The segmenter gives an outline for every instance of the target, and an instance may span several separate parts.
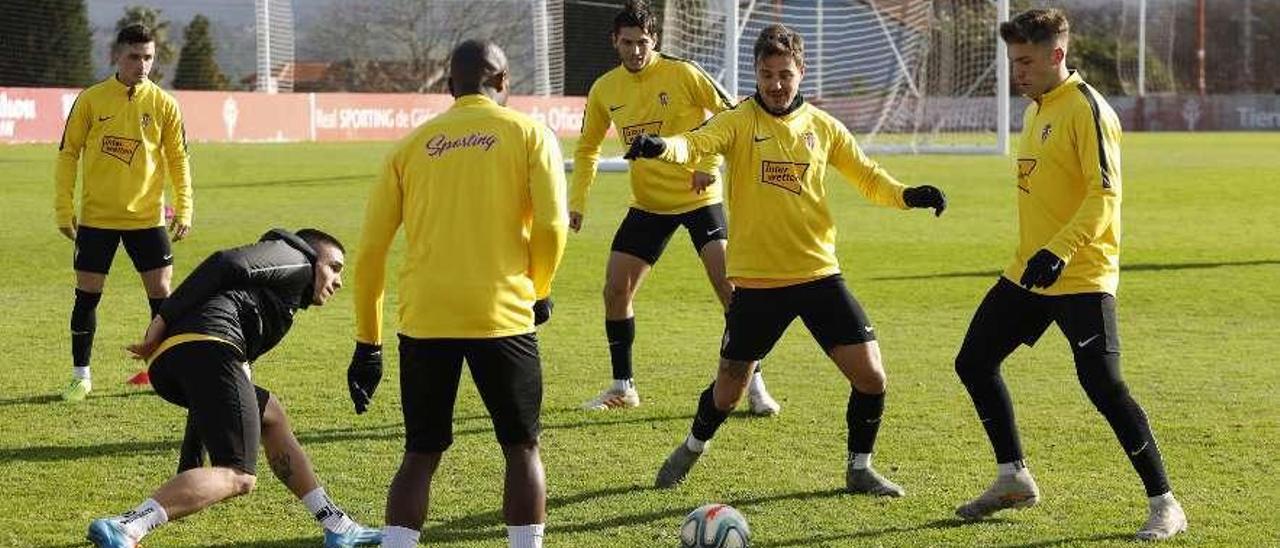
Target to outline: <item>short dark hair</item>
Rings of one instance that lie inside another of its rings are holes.
[[[140,23],[134,23],[123,27],[118,33],[114,45],[118,46],[150,43],[155,41],[154,34],[150,28]]]
[[[786,55],[792,57],[799,67],[803,68],[805,64],[804,59],[804,47],[803,38],[793,30],[781,24],[772,24],[762,29],[754,45],[753,52],[754,61],[758,62],[766,57],[776,55]]]
[[[507,70],[505,54],[495,42],[485,39],[470,39],[462,42],[455,47],[450,56],[450,84],[455,96],[480,92],[482,87],[488,87],[492,78]]]
[[[312,228],[302,228],[294,234],[303,240],[314,249],[323,244],[332,246],[345,254],[345,249],[342,243],[335,237],[318,229]]]
[[[614,17],[612,34],[617,35],[622,28],[629,27],[637,27],[646,33],[654,36],[658,35],[658,25],[657,18],[650,9],[646,0],[628,0],[621,11]]]
[[[1070,28],[1069,22],[1064,12],[1058,9],[1032,9],[1019,14],[1010,20],[1000,24],[999,29],[1000,36],[1006,43],[1015,44],[1030,44],[1041,45],[1056,41],[1060,38],[1068,35]]]

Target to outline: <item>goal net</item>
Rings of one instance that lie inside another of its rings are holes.
[[[1007,0],[665,0],[662,48],[667,53],[695,60],[742,97],[755,92],[752,46],[762,28],[778,22],[796,30],[805,40],[806,74],[800,90],[807,99],[841,119],[868,150],[887,152],[1004,154],[1008,143],[1008,103],[1007,62],[997,32],[998,23],[1007,17]]]

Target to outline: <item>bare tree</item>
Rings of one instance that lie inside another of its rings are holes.
[[[533,61],[532,30],[528,25],[530,2],[518,0],[391,0],[369,3],[352,0],[341,0],[330,4],[326,13],[317,18],[314,26],[305,30],[299,57],[333,62],[328,87],[352,91],[425,92],[442,92],[446,89],[448,56],[452,48],[464,39],[489,38],[500,44],[508,54],[512,70],[513,87],[519,92],[531,86]]]

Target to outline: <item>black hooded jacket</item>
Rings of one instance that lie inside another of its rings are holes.
[[[282,229],[271,229],[255,244],[215,252],[202,262],[165,301],[158,312],[167,324],[166,336],[190,333],[209,335],[233,344],[241,351],[245,360],[252,362],[279,343],[291,327],[295,312],[310,305],[312,301],[316,252],[302,238]]]

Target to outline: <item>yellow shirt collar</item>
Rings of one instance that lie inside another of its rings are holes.
[[[1037,101],[1040,105],[1044,105],[1055,100],[1060,97],[1066,94],[1071,90],[1076,88],[1079,84],[1083,83],[1083,79],[1079,75],[1078,71],[1072,70],[1069,74],[1068,78],[1056,87],[1042,95]]]

